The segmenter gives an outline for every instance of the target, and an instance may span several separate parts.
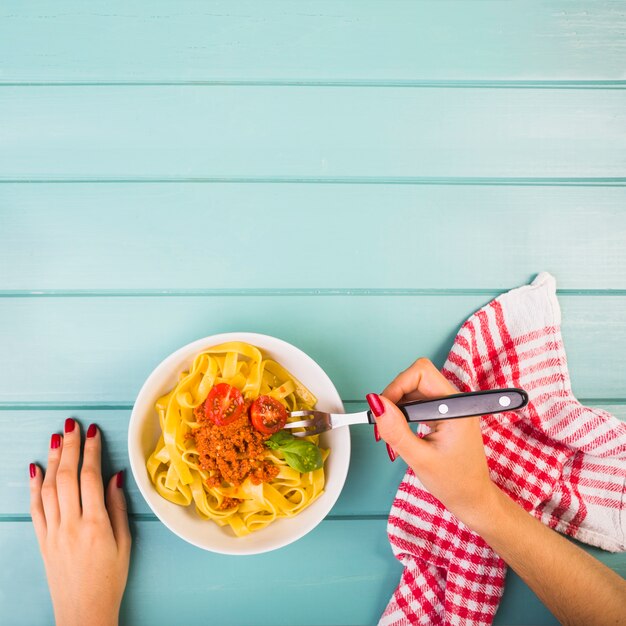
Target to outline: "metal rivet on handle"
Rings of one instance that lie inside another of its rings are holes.
[[[511,402],[511,399],[507,396],[501,396],[499,399],[499,403],[502,407],[506,407],[510,406]]]
[[[440,404],[438,408],[439,413],[441,414],[445,414],[447,413],[449,409],[447,405],[445,404]]]

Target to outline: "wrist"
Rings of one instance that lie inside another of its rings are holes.
[[[459,511],[452,511],[456,516],[460,520],[473,531],[477,534],[483,537],[488,534],[488,530],[498,523],[504,513],[505,505],[503,498],[508,500],[507,496],[499,489],[495,483],[490,482],[489,487],[484,490],[479,500],[473,502]]]
[[[58,610],[54,607],[55,622],[56,626],[83,626],[86,624],[93,626],[119,626],[119,609],[107,610],[104,607],[101,611],[96,610],[94,611]]]

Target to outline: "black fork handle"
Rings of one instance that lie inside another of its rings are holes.
[[[516,388],[500,389],[461,393],[433,399],[414,401],[397,405],[406,418],[408,422],[424,422],[484,415],[517,410],[526,406],[528,402],[528,395],[524,390]],[[368,415],[370,423],[374,423],[374,418],[369,410]]]

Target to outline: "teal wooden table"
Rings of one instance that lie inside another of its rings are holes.
[[[0,373],[0,623],[10,626],[52,623],[51,606],[27,507],[28,462],[45,463],[48,438],[69,414],[104,430],[106,472],[128,466],[125,436],[132,403],[145,377],[165,355],[193,339],[222,331],[247,330],[276,335],[304,349],[327,370],[349,409],[361,409],[366,392],[378,390],[419,355],[429,356],[441,365],[460,322],[493,297],[547,269],[557,277],[573,388],[578,397],[626,419],[626,5],[622,2],[191,1],[133,0],[30,2],[6,0],[0,5]],[[124,625],[195,623],[273,625],[375,624],[402,572],[385,538],[386,517],[404,466],[390,463],[368,427],[354,427],[351,468],[344,491],[329,517],[301,541],[275,552],[252,557],[224,557],[196,549],[171,534],[152,515],[130,479],[127,484],[135,546],[123,608]],[[496,625],[557,623],[530,590],[511,572]],[[624,576],[626,557],[589,550]]]

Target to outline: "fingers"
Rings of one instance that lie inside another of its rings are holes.
[[[38,542],[41,545],[46,535],[47,530],[46,525],[46,521],[41,493],[41,489],[43,481],[43,475],[39,467],[35,464],[31,463],[29,468],[30,472],[30,512]]]
[[[429,359],[420,358],[409,367],[398,375],[384,390],[383,395],[394,403],[398,402],[403,398],[407,400],[430,398],[458,393],[457,389],[444,377]]]
[[[128,516],[126,502],[123,489],[123,482],[124,476],[123,472],[119,472],[110,479],[106,492],[106,506],[115,538],[120,551],[129,554],[131,543],[131,538],[128,521]]]
[[[428,444],[414,434],[404,416],[392,401],[382,396],[371,394],[366,397],[375,417],[379,435],[384,439],[394,452],[398,454],[411,466],[423,461],[428,452]]]
[[[59,434],[55,433],[51,436],[47,468],[41,487],[41,495],[47,527],[49,529],[58,525],[60,520],[60,515],[57,491],[56,480],[57,473],[62,451],[63,439]]]
[[[79,425],[71,418],[67,418],[65,422],[65,432],[63,440],[62,450],[56,477],[56,484],[61,520],[77,518],[81,514],[78,478],[78,465],[80,457],[80,448],[81,442]]]
[[[84,447],[82,467],[80,477],[80,492],[83,517],[89,519],[100,519],[107,515],[104,500],[104,489],[101,468],[101,438],[99,430],[95,424],[91,424],[87,430]]]

